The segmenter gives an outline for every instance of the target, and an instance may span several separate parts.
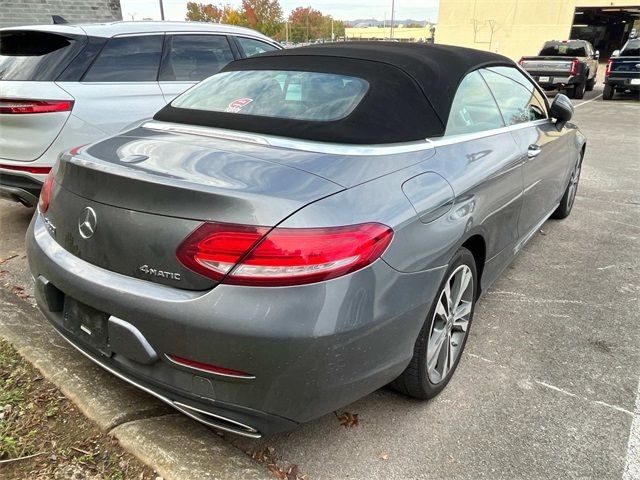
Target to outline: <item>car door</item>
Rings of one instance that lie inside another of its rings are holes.
[[[516,142],[505,125],[499,109],[487,85],[477,70],[466,75],[458,88],[452,103],[443,139],[436,141],[439,156],[446,158],[445,171],[456,195],[456,205],[452,208],[456,213],[472,215],[474,220],[469,223],[481,225],[485,235],[487,264],[487,278],[493,278],[509,261],[518,238],[518,220],[521,208],[523,185],[522,163]]]
[[[166,104],[157,80],[161,57],[164,34],[159,34],[117,36],[111,38],[79,82],[58,82],[60,86],[74,97],[75,102],[72,114],[87,123],[94,126],[107,134],[114,134],[143,119],[151,117]]]
[[[170,34],[166,35],[164,54],[159,76],[159,85],[167,103],[186,90],[200,81],[218,72],[230,62],[235,59],[227,36],[219,34],[196,33],[192,34]]]
[[[550,118],[546,100],[532,82],[515,67],[501,67],[486,68],[481,71],[498,104],[506,125],[511,127],[511,133],[516,142],[519,154],[524,163],[523,172],[524,186],[522,207],[518,224],[518,230],[523,239],[527,239],[535,230],[555,209],[565,189],[568,176],[569,166],[565,129],[559,131]]]

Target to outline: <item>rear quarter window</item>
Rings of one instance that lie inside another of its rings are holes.
[[[224,71],[209,78],[174,100],[171,105],[178,108],[230,113],[237,113],[258,116],[313,121],[331,121],[346,117],[353,111],[368,90],[368,82],[359,78],[336,74],[312,72],[264,70]]]
[[[117,37],[110,39],[82,80],[88,82],[142,82],[157,81],[164,36],[160,35]]]
[[[81,49],[84,43],[84,37],[80,36],[62,35],[47,32],[33,31],[5,31],[0,33],[0,80],[27,81],[53,81],[62,72]]]

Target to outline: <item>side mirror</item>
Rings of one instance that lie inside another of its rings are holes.
[[[570,100],[566,95],[562,94],[557,94],[552,103],[550,110],[551,116],[556,119],[556,124],[560,130],[566,122],[570,121],[572,117],[574,112],[574,108]]]
[[[596,50],[595,53],[595,58],[598,59],[600,58],[600,54],[599,50]]]
[[[620,54],[620,50],[618,49],[619,50],[614,50],[612,54],[611,55],[612,59],[614,57],[618,57]]]

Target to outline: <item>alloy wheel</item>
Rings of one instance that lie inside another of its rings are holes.
[[[426,363],[428,378],[432,384],[437,384],[446,379],[461,353],[467,335],[473,307],[474,281],[473,274],[469,266],[463,264],[452,272],[439,295],[431,324],[427,349],[427,359]]]
[[[568,198],[568,209],[570,210],[574,202],[577,191],[581,170],[581,162],[579,162],[571,176],[569,187]]]

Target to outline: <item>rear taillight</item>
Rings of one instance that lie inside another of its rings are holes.
[[[606,65],[605,72],[605,77],[607,77],[609,76],[611,72],[611,68],[613,63],[613,59],[609,59]]]
[[[571,76],[573,76],[577,75],[578,71],[578,67],[579,61],[576,57],[572,61],[570,73]]]
[[[522,66],[524,65],[524,57],[522,57],[518,62],[519,65]]]
[[[44,214],[48,210],[50,201],[51,192],[53,184],[53,174],[51,171],[46,178],[40,193],[39,201],[38,206],[40,212]]]
[[[4,169],[35,174],[48,174],[52,168],[50,167],[24,166],[25,165],[10,165],[0,164],[0,169]]]
[[[70,100],[42,100],[14,99],[0,98],[0,114],[29,114],[42,113],[71,111],[74,102]]]
[[[223,224],[205,223],[188,237],[177,250],[177,257],[183,265],[201,274],[218,281],[224,280],[226,284],[261,286],[284,286],[306,284],[330,279],[356,271],[370,264],[380,257],[391,241],[394,232],[388,227],[377,223],[371,223],[339,227],[315,228],[275,228],[269,232],[269,228]]]

